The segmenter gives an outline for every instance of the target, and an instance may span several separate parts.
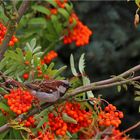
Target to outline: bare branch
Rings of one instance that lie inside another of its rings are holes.
[[[110,83],[109,83],[102,85],[96,86],[96,84],[94,83],[92,83],[88,85],[79,87],[73,90],[75,91],[71,92],[70,92],[68,96],[62,97],[63,99],[67,99],[74,96],[79,94],[80,93],[92,90],[103,89],[115,86],[124,84],[129,83],[133,81],[140,80],[140,76],[139,76],[126,80],[118,82]]]
[[[138,122],[132,126],[122,132],[118,135],[117,134],[114,138],[118,137],[119,136],[123,135],[132,130],[135,129],[135,128],[140,126],[140,121]]]
[[[128,70],[117,76],[113,78],[108,79],[97,82],[93,83],[96,85],[101,85],[110,83],[118,81],[120,78],[121,77],[125,77],[131,75],[131,74],[140,70],[140,64]]]

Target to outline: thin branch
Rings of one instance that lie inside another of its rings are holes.
[[[132,126],[122,132],[121,135],[122,135],[134,129],[135,129],[135,128],[140,126],[140,121],[138,122]]]
[[[140,121],[138,122],[132,126],[122,132],[118,135],[117,134],[114,138],[118,137],[119,136],[123,135],[132,130],[135,129],[135,128],[140,126]]]
[[[121,77],[125,77],[131,74],[140,70],[140,64],[136,66],[135,66],[132,68],[128,70],[117,76],[113,78],[111,78],[97,82],[93,83],[96,85],[101,85],[110,83],[118,81],[120,78]]]
[[[29,0],[23,0],[23,1],[19,8],[18,13],[16,13],[16,11],[12,14],[16,17],[15,18],[11,20],[8,26],[8,29],[3,41],[2,45],[0,47],[1,48],[0,53],[0,62],[3,58],[3,56],[8,47],[8,44],[11,39],[11,38],[15,32],[16,30],[16,28],[20,20],[23,15],[27,10],[31,1]]]
[[[70,92],[67,96],[60,98],[63,99],[67,99],[76,95],[80,94],[80,93],[88,91],[93,90],[103,89],[115,86],[125,84],[133,81],[140,80],[140,76],[139,76],[126,80],[118,82],[111,83],[97,86],[96,85],[95,83],[92,83],[88,85],[79,87],[75,89],[73,90],[75,91]]]

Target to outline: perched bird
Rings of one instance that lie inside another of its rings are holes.
[[[26,83],[25,85],[31,92],[31,94],[35,96],[39,101],[44,102],[54,102],[64,95],[67,90],[68,89],[70,85],[68,81],[66,80],[44,80],[42,81],[34,81],[30,83]]]

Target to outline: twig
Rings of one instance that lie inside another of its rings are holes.
[[[110,135],[112,132],[113,127],[111,126],[109,127],[107,127],[104,131],[100,132],[97,132],[97,133],[94,138],[95,140],[100,139],[101,139],[101,136],[105,134]]]
[[[116,82],[107,84],[96,86],[96,84],[94,83],[92,83],[88,85],[79,87],[75,89],[73,90],[75,91],[70,92],[67,96],[60,98],[63,99],[67,99],[74,96],[79,94],[80,93],[92,90],[103,89],[108,88],[114,86],[125,84],[133,81],[138,80],[140,79],[140,76],[138,76],[124,81]]]
[[[132,126],[122,132],[118,135],[117,134],[114,138],[125,134],[130,131],[134,129],[135,129],[135,128],[140,126],[140,121],[138,122]]]
[[[16,30],[16,28],[20,20],[23,15],[27,10],[31,1],[29,0],[23,0],[23,1],[21,5],[18,10],[18,12],[17,14],[15,10],[15,13],[13,13],[15,17],[15,19],[12,19],[8,26],[8,29],[3,41],[2,45],[0,47],[1,48],[0,53],[0,62],[3,58],[3,56],[8,47],[8,44],[11,38],[15,32]]]
[[[110,83],[118,81],[120,78],[121,77],[125,77],[131,74],[132,73],[133,73],[140,70],[140,64],[136,66],[135,66],[132,68],[128,70],[117,76],[113,78],[108,79],[97,82],[93,83],[96,85],[101,85]]]

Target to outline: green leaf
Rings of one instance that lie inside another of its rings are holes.
[[[43,52],[39,52],[33,55],[36,55],[34,56],[41,57],[44,53]]]
[[[30,45],[32,49],[33,51],[36,45],[36,38],[34,38],[30,41]]]
[[[137,95],[140,95],[140,91],[135,91],[136,96]]]
[[[81,86],[82,84],[81,80],[77,77],[74,77],[70,79],[70,83],[73,89],[74,88]]]
[[[88,77],[84,76],[83,77],[83,85],[87,85],[90,84],[90,81]],[[92,91],[87,91],[86,93],[88,94],[86,94],[88,99],[93,98],[94,98],[94,95]],[[91,103],[92,103],[92,102],[91,101]]]
[[[32,52],[32,48],[29,43],[28,41],[26,44],[27,49],[31,52]]]
[[[73,118],[69,116],[65,113],[62,113],[62,119],[66,122],[70,123],[77,124],[77,121]]]
[[[22,138],[21,134],[19,130],[12,129],[14,137],[15,138],[22,139]]]
[[[50,15],[50,10],[49,10],[43,6],[37,5],[32,6],[33,9],[44,14],[49,15]]]
[[[8,106],[2,102],[0,102],[0,108],[4,109],[5,111],[9,112],[10,110]]]
[[[61,67],[61,68],[57,70],[56,74],[54,75],[54,79],[55,78],[61,74],[62,72],[66,70],[67,66],[65,66]]]
[[[52,5],[52,6],[57,7],[58,7],[56,2],[53,0],[44,0],[46,1]]]
[[[33,25],[37,26],[38,25],[44,28],[46,27],[46,22],[47,22],[45,18],[39,17],[37,18],[31,18],[28,23],[28,24],[33,26]]]
[[[52,15],[51,18],[53,25],[58,36],[60,36],[60,35],[62,31],[63,30],[62,25],[58,20],[58,17],[54,15]]]
[[[4,88],[0,87],[0,92],[3,93],[8,93]]]
[[[41,46],[37,46],[33,51],[34,54],[40,51],[41,50]]]
[[[33,64],[36,68],[40,63],[40,58],[36,57],[35,55],[33,58]]]
[[[121,86],[119,84],[117,87],[117,91],[120,92],[121,90]]]
[[[49,20],[48,22],[47,20],[47,25],[46,26],[49,34],[51,34],[55,35],[54,31],[54,27],[51,20]]]
[[[22,83],[23,81],[19,76],[17,73],[16,78],[17,80]]]
[[[34,116],[36,117],[33,118],[37,119],[41,119],[39,118],[46,115],[47,117],[48,108],[47,108],[45,109],[38,114]]]
[[[2,70],[5,66],[7,63],[7,59],[5,58],[4,57],[0,63],[0,70]]]
[[[124,84],[122,85],[123,87],[127,92],[128,89],[127,84]]]
[[[48,67],[48,69],[52,70],[53,69],[55,64],[52,62]]]
[[[72,73],[74,76],[78,76],[78,74],[75,68],[74,59],[73,55],[71,53],[70,60],[70,65]]]
[[[74,18],[72,24],[69,25],[70,29],[73,30],[73,29],[77,24],[76,18],[75,20]]]
[[[65,6],[67,10],[69,13],[70,15],[72,11],[73,10],[73,6],[71,2],[70,4],[66,3]]]
[[[20,59],[23,60],[23,53],[21,49],[20,48],[16,48],[16,51]]]
[[[133,99],[136,101],[140,101],[140,96],[136,97]]]
[[[42,118],[41,119],[38,124],[37,127],[38,128],[40,128],[46,121],[47,123],[46,116]]]
[[[72,137],[71,133],[68,131],[66,131],[66,134],[70,137]]]
[[[80,58],[79,63],[79,70],[81,74],[84,74],[86,72],[84,71],[85,65],[85,58],[84,60],[85,54],[83,53]]]
[[[8,133],[9,131],[10,130],[6,131],[2,133],[0,133],[0,139],[3,140]]]
[[[61,8],[59,8],[58,11],[60,14],[64,16],[66,20],[68,19],[70,15],[69,14],[65,9]]]
[[[27,61],[31,61],[32,59],[32,52],[31,51],[27,51],[25,57],[26,62]]]
[[[135,0],[136,5],[140,8],[140,0]]]
[[[47,40],[51,42],[52,42],[57,39],[56,35],[47,33],[46,36]],[[53,32],[54,32],[54,31],[53,30]]]

